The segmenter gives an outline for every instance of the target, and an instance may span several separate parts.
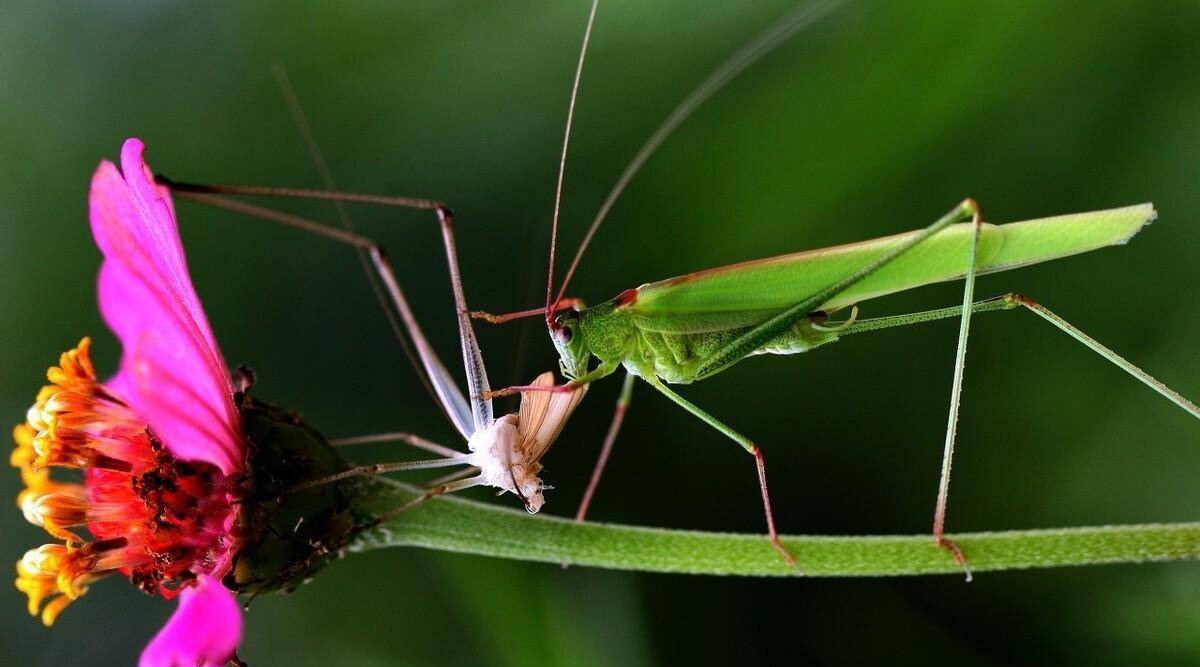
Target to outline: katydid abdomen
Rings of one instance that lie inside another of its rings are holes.
[[[628,370],[639,376],[650,374],[672,384],[685,384],[708,377],[698,371],[706,359],[742,334],[748,332],[752,327],[743,327],[724,330],[686,333],[661,332],[637,327],[635,323],[631,328],[626,351],[621,357],[621,361]],[[816,317],[802,320],[771,339],[749,354],[797,354],[836,340],[838,336],[837,328],[826,328],[818,321],[824,318]]]

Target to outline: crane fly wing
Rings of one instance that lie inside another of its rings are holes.
[[[518,435],[520,439],[518,450],[524,453],[528,461],[539,461],[553,443],[565,425],[567,420],[586,393],[588,385],[583,385],[568,393],[560,393],[545,391],[526,392],[522,394],[518,417]],[[544,372],[533,381],[532,386],[551,387],[556,383],[552,372]]]
[[[816,293],[878,257],[917,232],[908,232],[887,237],[756,260],[702,271],[652,283],[638,288],[636,301],[624,307],[642,329],[667,333],[692,333],[725,330],[753,326]],[[979,238],[976,274],[993,273],[1124,243],[1155,217],[1153,205],[1142,204],[1123,208],[1060,216],[999,225],[985,224]],[[831,311],[869,299],[938,282],[963,278],[971,225],[961,224],[948,227],[824,304],[821,309]]]

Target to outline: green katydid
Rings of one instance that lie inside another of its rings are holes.
[[[640,286],[596,306],[584,307],[579,300],[565,300],[573,305],[550,314],[549,327],[563,373],[571,381],[553,390],[573,390],[624,368],[738,444],[755,456],[771,542],[790,560],[776,536],[767,489],[762,450],[754,442],[675,392],[667,384],[685,384],[709,378],[750,355],[804,353],[853,334],[962,315],[944,457],[933,532],[935,539],[965,565],[965,556],[942,534],[970,314],[1027,307],[1199,418],[1199,408],[1032,300],[1017,293],[973,302],[973,276],[1011,269],[1124,243],[1156,216],[1150,204],[999,225],[983,224],[974,201],[967,200],[921,231],[713,269]],[[857,319],[858,303],[876,297],[965,276],[964,306],[870,319]],[[510,387],[492,395],[547,390],[533,387]],[[849,308],[844,320],[832,324],[830,315]]]
[[[576,518],[582,521],[617,433],[636,376],[741,446],[755,458],[769,540],[790,564],[796,560],[779,541],[771,508],[762,450],[753,441],[672,390],[667,384],[685,384],[711,377],[750,355],[802,353],[852,334],[961,315],[942,467],[932,532],[936,545],[946,549],[966,569],[966,556],[943,533],[970,318],[973,313],[1026,307],[1200,419],[1200,408],[1032,300],[1016,293],[974,302],[974,277],[1125,243],[1157,215],[1150,204],[1000,225],[983,224],[979,207],[969,198],[923,230],[872,240],[721,267],[643,285],[593,307],[584,307],[582,300],[563,297],[585,249],[624,188],[657,147],[697,107],[743,69],[790,35],[794,27],[831,9],[837,3],[819,3],[769,29],[724,63],[673,111],[645,143],[622,174],[590,226],[555,296],[554,263],[559,209],[572,113],[587,43],[586,33],[571,97],[556,189],[545,308],[495,316],[478,311],[472,315],[495,322],[543,313],[567,383],[556,387],[517,386],[491,392],[487,396],[543,391],[573,391],[624,367],[628,373],[612,424]],[[965,280],[962,306],[857,321],[859,301],[958,278]],[[850,307],[849,316],[835,324],[828,322],[829,315]]]

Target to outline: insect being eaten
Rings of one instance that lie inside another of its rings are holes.
[[[968,198],[924,229],[871,240],[727,266],[642,285],[592,307],[567,296],[567,288],[591,240],[629,182],[666,138],[701,104],[752,63],[842,3],[830,0],[802,6],[754,38],[727,60],[674,109],[633,157],[595,216],[556,291],[555,262],[560,204],[575,104],[599,2],[592,2],[572,84],[555,190],[545,305],[502,315],[468,311],[459,270],[449,208],[437,201],[339,192],[311,143],[325,179],[326,190],[181,183],[159,179],[180,195],[314,232],[356,247],[383,284],[443,410],[471,445],[472,455],[426,446],[421,439],[399,433],[406,440],[443,456],[429,465],[467,464],[479,473],[433,487],[427,496],[486,483],[519,494],[532,512],[540,506],[539,461],[591,383],[624,367],[627,373],[618,406],[576,518],[582,521],[618,432],[636,377],[743,448],[754,460],[769,542],[789,564],[798,561],[779,538],[771,508],[762,447],[667,386],[707,379],[751,355],[802,353],[854,334],[959,316],[960,320],[931,538],[970,574],[967,555],[945,535],[944,527],[969,328],[972,314],[1023,308],[1033,312],[1200,419],[1200,408],[1028,297],[1014,293],[977,301],[974,296],[975,277],[1123,244],[1156,217],[1151,204],[995,225],[985,222],[979,205]],[[464,397],[425,339],[379,246],[349,229],[338,229],[225,198],[221,195],[281,196],[387,205],[435,212],[440,224],[451,277],[468,390]],[[546,374],[532,384],[491,391],[470,319],[498,322],[543,316],[566,383],[556,386]],[[964,286],[961,306],[859,320],[857,305],[870,299],[939,282],[960,280]],[[491,398],[520,393],[523,403],[518,417],[492,418]],[[365,466],[359,475],[415,467],[409,464]],[[510,447],[512,429],[534,436]],[[350,442],[381,439],[386,436],[367,436]]]

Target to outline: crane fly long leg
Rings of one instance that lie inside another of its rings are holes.
[[[453,229],[453,213],[449,206],[437,200],[344,192],[328,190],[246,185],[200,184],[176,182],[159,174],[157,181],[176,192],[198,194],[279,197],[358,203],[431,211],[436,215],[441,230],[455,304],[464,364],[468,382],[468,390],[474,427],[464,432],[465,436],[490,424],[493,420],[492,405],[482,398],[490,389],[482,359],[467,307],[461,278]],[[378,252],[380,257],[371,257],[377,267],[383,252]],[[388,276],[383,276],[385,285],[390,288]]]
[[[430,489],[470,476],[479,474],[479,468],[473,466],[465,468],[431,480],[423,484],[426,489]]]
[[[932,533],[935,544],[949,552],[958,564],[964,568],[968,582],[972,577],[965,554],[957,544],[945,537],[944,530],[952,463],[961,398],[971,314],[974,297],[975,272],[982,218],[979,208],[970,200],[974,207],[964,285],[960,325],[956,350],[943,456],[933,522]]]
[[[178,193],[181,198],[232,211],[318,235],[365,250],[374,268],[416,349],[425,373],[437,399],[438,404],[465,439],[473,432],[471,409],[455,381],[425,336],[396,278],[389,260],[376,242],[359,234],[326,225],[297,216],[216,195],[195,192],[203,186],[190,186]],[[225,186],[212,186],[219,191]]]
[[[760,447],[750,440],[697,406],[673,391],[652,374],[641,375],[652,386],[678,405],[740,445],[755,458],[756,468],[770,544],[784,559],[790,566],[798,566],[794,555],[782,544],[777,531],[770,500],[763,453]]]
[[[635,376],[627,371],[624,380],[609,429],[606,435],[591,476],[575,516],[576,522],[581,522],[585,519],[589,506],[604,470],[621,427],[626,412],[631,399]]]
[[[403,442],[417,448],[446,457],[453,457],[462,454],[461,452],[414,434],[405,432],[389,432],[332,439],[328,442],[333,446],[340,447],[367,444],[391,442]]]
[[[392,472],[427,469],[463,465],[469,463],[469,455],[460,454],[453,457],[425,460],[374,464],[359,466],[317,479],[308,481],[285,490],[283,495],[287,495],[354,477],[372,477]]]
[[[358,526],[353,530],[354,534],[359,534],[375,528],[403,513],[415,508],[427,501],[438,496],[444,495],[475,486],[484,485],[485,481],[479,476],[445,483],[438,486],[429,488],[425,493],[397,507],[382,513],[367,523]]]

